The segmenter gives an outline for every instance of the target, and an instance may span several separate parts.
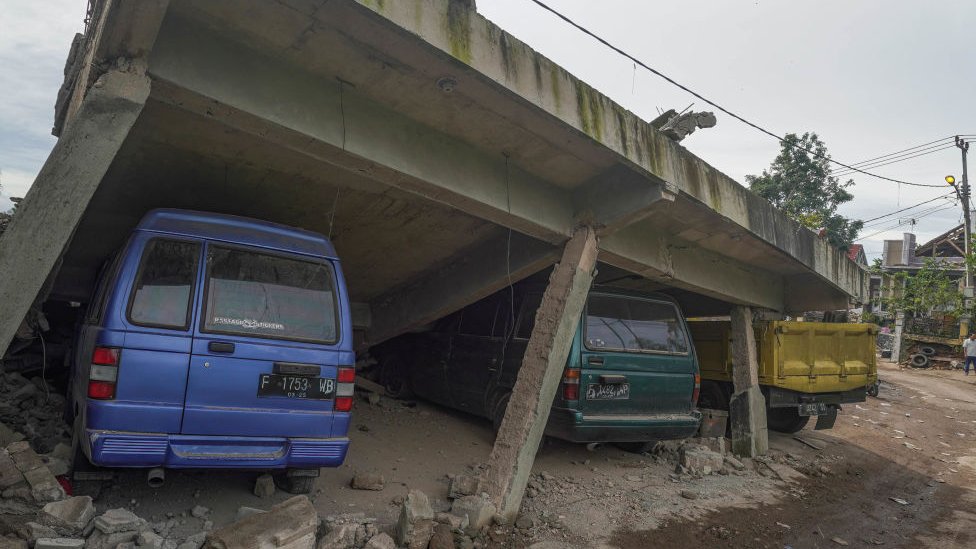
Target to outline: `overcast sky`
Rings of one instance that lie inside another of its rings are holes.
[[[648,1],[626,0],[547,0],[548,4],[692,89],[775,133],[814,131],[825,141],[833,157],[850,164],[956,134],[976,134],[976,72],[972,58],[976,3],[969,0],[912,1],[906,0],[821,0],[814,2],[755,0]],[[43,2],[0,0],[0,91],[0,182],[6,195],[23,196],[55,141],[50,135],[54,102],[73,33],[81,32],[86,0],[47,0]],[[605,48],[527,0],[477,0],[482,14],[627,108],[648,120],[658,115],[658,109],[683,108],[694,102],[696,111],[713,109]],[[767,167],[780,148],[775,140],[718,112],[718,126],[688,136],[683,145],[738,181]],[[841,210],[846,215],[866,220],[946,193],[949,189],[908,187],[855,174],[854,201]],[[961,221],[960,207],[931,212],[936,202],[868,227],[862,234],[868,256],[880,255],[884,238],[900,238],[914,212],[919,242],[938,235]],[[946,174],[961,174],[960,150],[953,148],[870,170],[896,179],[939,185]]]

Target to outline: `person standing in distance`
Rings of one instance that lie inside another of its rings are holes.
[[[963,348],[965,356],[965,364],[964,369],[967,376],[969,375],[970,364],[972,365],[975,373],[976,371],[976,332],[971,334],[969,338],[963,341]]]

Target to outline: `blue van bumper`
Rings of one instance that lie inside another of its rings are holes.
[[[659,440],[672,440],[692,437],[698,431],[702,416],[698,410],[683,414],[639,415],[585,415],[578,410],[553,407],[545,431],[546,435],[572,442],[584,443],[595,442],[643,442]]]
[[[345,437],[328,439],[175,435],[92,430],[87,431],[91,462],[96,466],[117,467],[214,468],[269,469],[337,467],[343,463],[349,444],[349,439]]]

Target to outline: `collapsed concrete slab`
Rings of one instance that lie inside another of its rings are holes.
[[[212,549],[311,549],[315,547],[316,535],[319,519],[313,506],[306,496],[296,496],[274,506],[266,513],[253,514],[239,521],[214,531],[207,536],[203,546]]]

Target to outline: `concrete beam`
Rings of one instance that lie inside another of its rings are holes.
[[[43,301],[42,287],[64,252],[88,204],[144,107],[150,91],[150,81],[144,74],[137,72],[127,73],[112,71],[101,76],[83,101],[76,122],[67,127],[48,158],[5,233],[0,238],[0,297],[4,313],[0,318],[0,356],[5,352],[19,324],[37,299]]]
[[[167,19],[164,34],[177,35],[177,39],[161,40],[151,58],[150,75],[166,84],[155,88],[154,97],[281,145],[362,175],[554,244],[566,241],[574,226],[572,201],[566,192],[526,172],[500,155],[489,155],[471,145],[419,123],[356,92],[355,86],[317,77],[258,52],[220,38],[198,23],[173,16]]]
[[[784,293],[782,277],[674,237],[662,233],[652,228],[638,224],[622,230],[601,240],[602,261],[668,285],[703,294],[726,302],[754,306],[776,310],[784,310]]]
[[[435,268],[412,283],[377,298],[371,304],[372,327],[367,332],[368,345],[374,345],[415,328],[425,325],[492,294],[508,285],[540,271],[555,263],[559,257],[559,249],[549,244],[512,232],[510,236],[506,233],[481,244],[475,249],[462,251],[445,266]]]
[[[86,36],[83,62],[78,65],[78,75],[65,75],[66,80],[74,80],[74,87],[71,91],[63,117],[58,112],[53,133],[58,136],[62,134],[64,126],[70,123],[77,113],[85,96],[93,83],[107,70],[122,69],[134,60],[144,66],[158,35],[163,18],[169,6],[169,0],[144,0],[137,2],[129,2],[118,0],[106,0],[100,4],[101,10],[94,15],[89,31],[90,36]]]
[[[536,316],[534,329],[530,337],[519,373],[486,468],[482,476],[481,486],[489,495],[501,514],[511,520],[518,511],[539,444],[543,435],[555,394],[570,351],[587,295],[593,279],[597,256],[597,242],[595,233],[590,227],[582,227],[576,231],[564,248],[561,259],[551,275]]]
[[[732,372],[734,391],[730,401],[730,415],[733,453],[741,457],[754,457],[766,454],[769,447],[765,399],[759,387],[758,374],[758,361],[752,311],[749,307],[736,306],[731,311]]]
[[[677,189],[663,182],[650,179],[644,174],[638,174],[631,169],[622,165],[618,165],[588,182],[574,191],[574,201],[577,219],[582,223],[593,225],[600,237],[607,236],[648,216],[659,205],[673,202],[676,197]]]

